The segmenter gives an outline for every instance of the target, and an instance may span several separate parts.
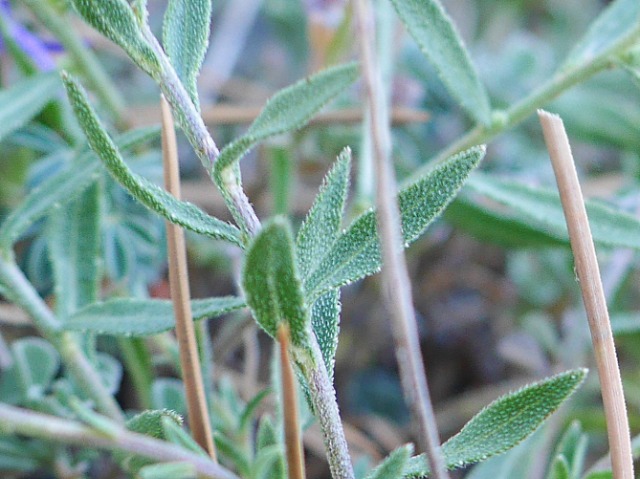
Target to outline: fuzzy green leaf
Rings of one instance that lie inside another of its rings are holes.
[[[164,16],[163,31],[163,41],[165,49],[178,76],[184,85],[195,106],[199,105],[196,82],[199,70],[208,46],[210,26],[211,8],[211,0],[170,0]]]
[[[400,18],[424,54],[436,69],[439,75],[451,94],[476,122],[486,125],[490,124],[490,116],[491,110],[487,93],[477,74],[462,40],[441,4],[439,0],[391,0]]]
[[[399,204],[403,228],[403,235],[405,246],[415,241],[440,214],[455,196],[472,170],[476,167],[484,155],[485,147],[475,147],[451,158],[403,190],[399,194]],[[369,275],[376,273],[381,268],[381,257],[379,241],[377,233],[375,211],[369,211],[358,218],[352,224],[335,242],[329,251],[315,269],[308,274],[305,283],[305,289],[309,298],[316,298],[325,292],[337,287],[348,284]]]
[[[72,315],[64,325],[66,330],[91,332],[102,334],[120,336],[143,336],[160,333],[174,327],[174,314],[172,302],[168,300],[160,300],[125,298],[118,298],[99,303],[95,303],[83,308]],[[196,300],[191,301],[193,317],[195,321],[220,316],[245,306],[244,301],[240,298],[229,296]]]
[[[34,392],[43,393],[56,375],[60,366],[60,358],[58,353],[52,345],[41,338],[27,337],[14,342],[11,347],[12,353],[19,379],[19,385],[13,387],[22,386],[24,394],[28,396]]]
[[[373,470],[371,474],[367,475],[365,479],[396,479],[402,476],[405,466],[413,451],[413,446],[409,444],[395,450],[378,466]]]
[[[581,425],[578,421],[574,421],[567,429],[558,443],[554,454],[555,458],[550,473],[552,478],[580,479],[583,469],[587,453],[588,439],[587,435],[583,433]],[[562,476],[565,472],[566,466],[566,476]]]
[[[84,20],[123,49],[138,66],[153,77],[157,77],[161,71],[160,62],[155,52],[143,34],[141,25],[138,17],[126,0],[70,0],[71,4]]]
[[[174,479],[196,479],[198,475],[195,467],[193,464],[186,462],[171,462],[169,463],[153,464],[146,466],[139,470],[137,476],[141,479],[165,479],[169,478]]]
[[[193,204],[178,200],[161,188],[132,172],[123,160],[119,151],[100,122],[88,101],[86,94],[80,85],[70,76],[65,74],[63,78],[66,89],[75,113],[83,129],[91,147],[103,162],[110,173],[125,189],[148,208],[159,214],[171,222],[194,232],[230,242],[239,246],[243,244],[240,232],[237,228],[216,218],[209,216]]]
[[[242,285],[247,303],[260,326],[272,337],[276,338],[279,324],[283,322],[289,325],[292,345],[307,349],[309,344],[310,321],[300,280],[296,267],[292,234],[288,223],[283,217],[277,217],[264,226],[251,242],[246,254],[242,276]]]
[[[341,307],[339,287],[325,293],[315,300],[311,306],[311,325],[321,351],[330,382],[333,382],[333,377],[336,353],[338,344],[339,326]]]
[[[630,45],[635,40],[640,39],[640,3],[636,0],[616,0],[607,7],[592,24],[584,37],[580,40],[569,54],[561,69],[568,70],[589,62],[594,58],[616,49],[618,45],[625,44]]]
[[[11,133],[25,125],[43,109],[46,104],[56,97],[59,91],[59,81],[57,73],[44,73],[21,81],[11,88],[0,91],[0,141]]]
[[[96,181],[99,176],[101,165],[94,153],[89,151],[78,156],[59,172],[47,179],[30,193],[22,202],[5,220],[0,227],[0,250],[7,250],[24,234],[33,223],[45,216],[47,212],[56,207],[63,207]],[[157,127],[133,130],[120,136],[116,141],[116,145],[124,151],[136,147],[160,134]]]
[[[578,369],[565,372],[525,387],[515,392],[503,396],[490,404],[470,420],[459,433],[447,441],[442,447],[447,466],[452,469],[483,461],[490,457],[503,453],[521,442],[535,431],[582,383],[587,373],[587,369]],[[413,458],[409,461],[403,477],[421,477],[429,474],[425,456],[421,455]]]
[[[523,220],[527,221],[531,227],[541,228],[543,232],[567,241],[568,235],[562,206],[557,192],[549,189],[530,187],[514,181],[499,179],[483,174],[478,174],[471,178],[467,184],[469,188],[478,193],[511,208],[521,214]],[[593,238],[596,243],[604,246],[640,249],[640,221],[633,216],[592,201],[587,201],[586,206]]]

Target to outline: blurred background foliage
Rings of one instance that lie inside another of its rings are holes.
[[[520,232],[501,226],[472,207],[478,197],[466,189],[447,213],[408,253],[428,377],[443,437],[449,436],[491,399],[521,384],[563,369],[592,364],[589,337],[568,247],[541,232]],[[241,133],[270,94],[317,69],[355,57],[354,26],[348,3],[337,0],[229,0],[214,2],[211,45],[198,82],[203,112],[217,142],[222,146]],[[505,108],[522,98],[548,78],[607,2],[600,0],[443,0],[465,40],[495,107]],[[343,290],[342,328],[335,371],[336,387],[352,449],[371,464],[411,438],[409,414],[402,397],[388,322],[378,296],[377,276]],[[640,87],[626,71],[606,71],[567,92],[545,108],[563,115],[587,195],[635,215],[640,209]],[[261,217],[283,211],[299,222],[308,209],[322,177],[344,145],[351,145],[357,159],[353,180],[352,216],[371,205],[372,188],[361,131],[360,84],[302,131],[285,135],[253,152],[243,163],[245,188]],[[394,157],[400,177],[404,179],[472,126],[398,22],[387,0],[378,0],[382,58],[388,59],[388,80],[394,112]],[[105,175],[102,232],[103,291],[160,296],[166,295],[164,223],[133,200]],[[6,217],[29,192],[79,154],[78,128],[61,93],[36,120],[0,141],[0,222]],[[221,430],[242,434],[244,425],[231,424],[241,400],[248,401],[269,382],[269,342],[241,312],[233,320],[211,323],[215,378],[225,378],[220,388]],[[598,249],[618,343],[633,433],[640,433],[640,327],[637,256],[630,251]],[[26,1],[2,2],[1,88],[15,84],[25,75],[57,65],[74,70],[74,62],[57,37],[39,21]],[[121,119],[102,104],[115,129],[158,122],[157,87],[114,46],[73,17],[69,18],[112,81],[125,106]],[[552,172],[537,122],[533,117],[490,142],[483,170],[534,185],[554,186]],[[226,247],[201,237],[189,237],[191,283],[194,298],[234,293],[238,258]],[[575,419],[589,436],[588,463],[604,454],[604,420],[599,403],[596,373],[590,374],[587,386],[546,426],[555,438]],[[186,142],[180,142],[184,197],[219,217],[228,218],[221,199]],[[52,298],[52,283],[44,236],[46,220],[29,229],[16,248],[21,265],[42,294]],[[7,354],[5,344],[34,333],[25,321],[3,301],[0,310],[0,353]],[[133,150],[127,158],[134,171],[156,181],[160,180],[159,144]],[[319,433],[314,425],[306,433],[310,478],[328,477]],[[165,377],[154,389],[155,407],[170,406],[180,410],[173,384]],[[149,0],[150,24],[159,32],[165,5],[162,0]],[[131,379],[126,373],[119,400],[127,407],[139,407],[139,398],[128,389]],[[530,438],[528,451],[543,456],[555,447],[548,439]],[[38,53],[18,54],[14,47],[26,44],[27,38],[39,44]],[[468,477],[490,477],[480,466]],[[65,13],[65,1],[50,1],[50,5]],[[535,464],[526,473],[539,478],[541,473]],[[162,362],[157,368],[171,376],[171,368]],[[103,349],[113,353],[117,349],[106,340]],[[514,461],[522,447],[507,455]]]

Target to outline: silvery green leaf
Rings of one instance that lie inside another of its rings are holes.
[[[161,70],[160,62],[155,52],[143,34],[140,19],[126,0],[70,0],[71,4],[84,20],[97,30],[122,48],[138,66],[153,77],[157,77]]]
[[[263,447],[258,450],[252,465],[252,477],[256,479],[285,479],[284,469],[284,461],[282,447],[279,445],[272,445],[270,446]]]
[[[583,433],[581,425],[578,421],[574,421],[569,426],[564,433],[559,441],[554,454],[555,459],[551,467],[550,476],[555,479],[562,478],[566,468],[566,475],[567,479],[579,479],[581,478],[587,452],[588,440],[587,435]]]
[[[471,190],[506,206],[520,214],[522,219],[526,220],[531,227],[538,228],[547,233],[566,241],[568,237],[564,215],[557,191],[545,188],[531,187],[515,181],[500,179],[484,174],[478,174],[470,178],[467,184]],[[586,207],[594,241],[602,246],[623,247],[640,249],[640,221],[632,215],[617,211],[602,204],[591,201],[586,201]]]
[[[405,466],[413,451],[413,446],[409,444],[395,450],[379,465],[368,475],[367,474],[366,479],[396,479],[402,477]]]
[[[52,345],[43,339],[34,337],[27,337],[15,341],[11,346],[12,354],[19,380],[19,384],[14,384],[14,387],[22,387],[25,395],[29,396],[32,392],[43,393],[57,374],[60,366],[60,358],[58,353]]]
[[[193,464],[186,462],[168,462],[170,463],[153,464],[143,467],[138,471],[137,476],[141,479],[196,479],[198,475],[195,467]]]
[[[195,106],[199,104],[196,84],[198,73],[208,46],[210,26],[211,8],[211,0],[170,0],[164,16],[163,31],[163,41],[164,47],[177,74],[184,85]]]
[[[43,444],[36,443],[14,436],[5,436],[0,439],[0,470],[6,471],[6,470],[25,473],[32,472],[42,466],[41,461],[39,457],[43,451],[37,448]]]
[[[0,91],[0,141],[11,133],[25,125],[43,109],[46,104],[56,97],[59,91],[59,76],[55,73],[44,73],[22,80],[12,87]]]
[[[335,357],[338,344],[339,326],[341,307],[339,287],[325,293],[316,299],[311,306],[311,325],[321,351],[330,382],[333,382],[333,377],[335,361]]]
[[[525,387],[515,392],[503,396],[490,404],[471,419],[458,434],[449,439],[443,446],[443,452],[447,466],[452,469],[482,461],[511,449],[533,433],[582,383],[587,373],[586,369],[577,369],[562,373]],[[404,472],[404,477],[421,477],[429,474],[425,456],[421,455],[410,459]]]
[[[119,151],[100,122],[88,101],[86,94],[80,85],[71,76],[64,74],[63,80],[75,114],[87,137],[90,146],[102,161],[110,173],[125,189],[144,205],[172,222],[192,231],[218,239],[225,240],[242,247],[243,243],[239,229],[216,218],[209,216],[193,204],[178,200],[161,188],[132,172],[123,160]]]
[[[99,269],[100,256],[101,192],[100,184],[96,182],[64,208],[59,208],[50,216],[48,226],[48,249],[55,280],[56,310],[58,317],[64,320],[78,309],[96,301],[101,277]]]
[[[640,39],[640,3],[636,0],[616,0],[610,4],[596,19],[592,24],[584,37],[580,40],[569,54],[562,67],[563,70],[575,68],[616,49],[620,45],[632,45],[634,41]]]
[[[205,457],[209,456],[202,448],[182,427],[182,424],[175,421],[170,417],[165,416],[161,418],[161,423],[163,430],[164,436],[167,441],[178,445],[182,448]]]
[[[71,316],[64,325],[65,330],[76,331],[88,331],[100,334],[123,336],[144,336],[159,333],[173,328],[175,324],[173,306],[171,300],[117,298],[102,302],[92,304],[81,309]],[[245,306],[244,301],[240,298],[228,296],[191,301],[193,317],[195,321],[220,316]]]
[[[436,0],[391,0],[400,18],[424,54],[436,69],[443,82],[451,94],[476,122],[486,125],[490,123],[491,110],[487,93],[477,74],[462,40],[440,2]]]
[[[154,409],[167,409],[175,411],[179,414],[185,415],[187,409],[184,394],[184,386],[181,380],[174,378],[158,378],[153,383],[151,389],[151,395],[152,405]]]
[[[485,154],[485,147],[475,147],[456,155],[434,169],[411,185],[401,190],[398,197],[403,229],[403,235],[405,246],[416,240],[433,221],[440,215],[462,186],[464,182]],[[378,272],[381,266],[381,257],[379,241],[377,233],[375,211],[371,210],[354,221],[348,229],[338,237],[329,251],[315,269],[308,274],[305,283],[305,288],[308,298],[316,298],[325,292],[337,287],[348,284],[364,277]]]
[[[291,345],[305,349],[309,347],[310,320],[300,279],[297,271],[292,234],[288,222],[283,217],[277,217],[265,224],[251,242],[246,253],[242,274],[242,286],[247,303],[259,325],[271,336],[276,339],[279,323],[289,324]]]

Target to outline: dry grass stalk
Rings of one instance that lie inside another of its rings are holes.
[[[197,443],[205,449],[215,461],[216,457],[207,405],[191,309],[184,232],[180,227],[166,221],[169,264],[169,280],[176,321],[176,334],[178,342],[182,372],[185,389],[189,422],[193,437]],[[180,198],[180,184],[178,159],[174,124],[169,105],[165,99],[161,96],[162,126],[162,144],[165,187],[175,198]]]
[[[577,174],[568,139],[561,118],[542,110],[537,110],[555,174],[569,232],[570,240],[575,260],[575,265],[588,319],[601,386],[611,455],[613,474],[614,479],[634,479],[632,454],[628,421],[621,379],[609,317],[593,241]]]

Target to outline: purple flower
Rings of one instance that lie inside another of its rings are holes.
[[[58,44],[47,42],[31,32],[22,25],[13,17],[8,0],[0,0],[0,15],[6,35],[12,39],[18,47],[22,49],[32,60],[35,66],[42,71],[56,70],[56,64],[51,52],[60,51],[60,45]],[[0,52],[3,48],[2,39],[0,36]]]

